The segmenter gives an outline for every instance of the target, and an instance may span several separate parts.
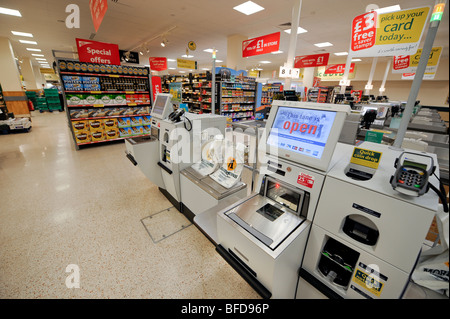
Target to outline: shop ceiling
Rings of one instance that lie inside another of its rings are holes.
[[[142,48],[144,55],[140,56],[141,64],[146,65],[150,56],[160,56],[175,60],[185,54],[188,42],[195,41],[197,49],[189,52],[198,63],[198,68],[211,68],[211,54],[202,50],[215,47],[218,51],[216,59],[223,60],[216,65],[226,65],[227,39],[230,35],[242,35],[251,38],[281,31],[280,50],[284,52],[276,55],[268,54],[246,58],[246,67],[250,69],[259,65],[267,70],[276,70],[286,62],[290,35],[282,31],[289,28],[294,0],[253,0],[265,9],[248,17],[232,8],[246,1],[239,0],[108,0],[108,9],[99,30],[95,32],[89,8],[89,1],[61,0],[0,0],[0,7],[19,10],[22,17],[0,15],[0,36],[9,37],[17,57],[32,57],[33,63],[38,63],[26,48],[40,48],[47,61],[53,62],[52,50],[67,51],[76,51],[75,38],[91,39],[98,41],[118,44],[120,49],[137,51]],[[335,56],[334,53],[348,51],[353,18],[365,12],[366,8],[369,4],[376,4],[379,8],[399,4],[402,10],[427,5],[433,7],[435,0],[349,0],[345,1],[327,0],[302,0],[300,24],[307,32],[298,35],[296,55],[323,53],[330,52],[330,63],[345,63],[346,56]],[[433,46],[443,46],[443,57],[448,59],[449,24],[448,3]],[[80,28],[67,29],[65,22],[68,15],[65,11],[68,4],[77,4],[80,9]],[[13,35],[11,31],[29,32],[34,35],[33,40]],[[331,42],[333,46],[320,49],[313,44],[321,42]],[[19,43],[19,39],[36,41],[37,45]],[[361,63],[371,63],[372,58],[362,58]],[[168,42],[164,48],[160,44],[163,39],[162,34]],[[169,67],[176,67],[176,62],[169,62]],[[260,61],[270,61],[270,64],[261,64]],[[422,39],[422,46],[426,35],[426,30]]]

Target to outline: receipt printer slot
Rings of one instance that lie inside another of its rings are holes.
[[[374,225],[370,227],[362,223],[357,221],[350,215],[346,217],[343,227],[343,232],[350,237],[355,240],[365,245],[374,246],[377,242],[379,236],[379,232]],[[361,219],[363,217],[357,216]],[[368,219],[366,220],[371,223]]]

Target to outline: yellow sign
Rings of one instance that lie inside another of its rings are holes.
[[[40,72],[43,74],[55,74],[54,70],[51,68],[40,68]]]
[[[344,73],[337,73],[329,74],[325,74],[326,67],[324,66],[320,66],[322,67],[318,67],[315,76],[316,77],[320,78],[321,81],[334,81],[339,80],[343,78]],[[354,70],[355,71],[348,74],[348,79],[350,80],[355,78],[356,72],[356,66],[355,66]]]
[[[196,49],[196,43],[194,41],[190,41],[189,43],[188,41],[188,48],[193,51],[197,50]]]
[[[414,43],[419,41],[430,10],[430,7],[424,7],[413,9],[400,11],[382,14],[378,15],[377,33],[376,38],[375,45],[410,43]]]
[[[437,65],[439,61],[440,55],[442,51],[442,47],[435,47],[431,49],[430,55],[428,61],[427,66],[437,66]],[[422,49],[418,49],[417,53],[411,56],[410,61],[410,67],[417,67],[419,63],[422,51]]]
[[[228,171],[232,171],[235,170],[235,169],[237,165],[236,159],[232,157],[229,157],[227,161],[227,169]]]
[[[177,67],[180,68],[193,69],[197,69],[197,61],[188,60],[184,59],[177,59]]]
[[[364,288],[371,293],[377,296],[378,297],[380,297],[384,284],[378,280],[378,279],[375,275],[371,274],[370,275],[363,271],[357,268],[353,277],[352,281]]]
[[[355,164],[371,168],[377,169],[380,161],[381,159],[382,153],[360,148],[355,147],[351,158],[350,162]]]

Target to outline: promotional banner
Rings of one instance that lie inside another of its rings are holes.
[[[318,67],[315,76],[321,78],[322,81],[330,81],[341,80],[343,77],[344,73],[344,69],[343,68],[341,73],[325,73],[326,69],[325,65],[322,67]],[[356,70],[355,66],[351,68],[351,71],[353,71],[349,73],[347,79],[350,80],[355,78]]]
[[[162,71],[167,70],[167,58],[165,57],[150,57],[149,59],[150,69],[154,71]]]
[[[172,96],[172,100],[171,98],[172,103],[178,104],[182,102],[182,83],[180,82],[172,82],[170,83],[169,84],[169,92]]]
[[[325,69],[324,74],[343,74],[345,70],[345,64],[333,64],[331,65],[325,66]],[[353,63],[351,63],[349,74],[354,72],[355,64]]]
[[[177,67],[180,68],[193,69],[197,69],[197,61],[188,60],[182,59],[177,59]]]
[[[279,50],[280,38],[280,31],[275,33],[271,34],[251,39],[246,40],[242,42],[242,57],[246,57],[265,54],[277,51]]]
[[[377,14],[377,11],[368,12],[359,16],[355,17],[352,23],[351,46],[351,56],[358,57],[394,56],[401,55],[410,55],[415,53],[418,49],[430,11],[430,7],[422,7],[381,14]]]
[[[403,73],[402,76],[402,80],[414,80],[415,74],[416,73]],[[435,76],[435,73],[425,73],[422,79],[425,80],[433,80]]]
[[[330,53],[324,53],[326,54],[321,54],[309,55],[299,56],[295,57],[294,66],[296,68],[302,68],[313,67],[326,66],[328,63]]]
[[[156,98],[156,94],[161,93],[162,93],[162,85],[161,78],[159,77],[154,76],[150,79],[152,79],[152,88],[153,100],[154,102]]]
[[[136,64],[140,64],[139,57],[139,53],[137,52],[131,51],[119,50],[120,58],[121,62],[126,63]]]
[[[77,38],[76,41],[79,58],[80,63],[81,62],[96,63],[103,64],[120,65],[120,58],[118,45],[116,44],[105,43]]]
[[[108,8],[107,0],[89,0],[89,5],[93,22],[96,33],[97,32],[100,26]]]
[[[415,55],[408,55],[394,56],[393,59],[392,73],[415,73],[421,57],[422,49],[418,49]],[[435,47],[431,50],[425,73],[435,73],[437,69],[442,51],[442,47]]]

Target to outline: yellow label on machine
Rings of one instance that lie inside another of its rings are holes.
[[[370,274],[370,275],[363,271],[357,268],[353,277],[352,281],[356,283],[364,288],[371,293],[377,296],[378,297],[380,297],[384,284],[378,280],[378,278],[372,274]]]
[[[350,162],[355,164],[371,168],[377,169],[381,158],[382,154],[381,152],[377,152],[370,150],[355,147],[351,158]]]

